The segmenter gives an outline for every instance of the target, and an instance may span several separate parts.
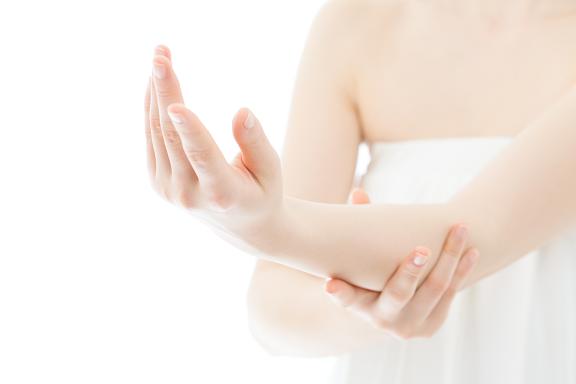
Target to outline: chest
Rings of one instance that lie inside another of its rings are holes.
[[[566,33],[533,34],[507,41],[484,35],[462,33],[459,37],[456,31],[445,30],[438,31],[430,30],[399,34],[397,38],[379,47],[375,43],[359,65],[356,94],[363,132],[367,141],[463,136],[514,136],[576,83],[576,29],[572,28]]]

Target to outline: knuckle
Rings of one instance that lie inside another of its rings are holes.
[[[392,302],[397,305],[404,302],[408,298],[408,294],[405,290],[400,287],[396,286],[393,286],[388,289],[387,289],[385,294],[387,295],[388,299]]]
[[[207,195],[208,202],[215,208],[219,210],[226,211],[232,207],[234,201],[232,196],[229,192],[224,191],[220,188],[211,188]]]
[[[444,256],[451,259],[458,259],[460,255],[460,254],[459,250],[455,247],[450,247],[446,249],[445,249],[443,253]]]
[[[432,277],[427,281],[426,285],[426,289],[430,291],[431,293],[436,294],[442,294],[448,289],[449,285],[449,283],[443,279],[436,277]]]
[[[164,137],[166,144],[173,145],[177,145],[181,143],[180,137],[177,131],[173,128],[166,128],[163,132]]]
[[[157,117],[153,116],[151,117],[150,118],[150,127],[152,131],[160,132],[161,130],[161,122],[159,118]]]
[[[160,99],[167,99],[172,97],[174,93],[172,87],[169,86],[165,84],[162,83],[164,82],[159,82],[156,87],[156,91],[157,95]]]
[[[410,266],[408,266],[404,268],[403,275],[403,279],[407,280],[408,282],[412,283],[416,281],[420,275],[422,269],[416,269]]]
[[[210,162],[212,158],[212,154],[209,150],[199,149],[195,149],[188,147],[183,149],[189,160],[196,166],[204,167]]]

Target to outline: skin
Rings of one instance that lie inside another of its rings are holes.
[[[314,203],[323,192],[333,197],[324,200],[342,199],[350,188],[350,165],[346,160],[361,137],[361,100],[359,76],[369,69],[349,60],[358,57],[345,49],[362,49],[357,34],[373,26],[363,18],[377,13],[355,8],[341,8],[341,1],[334,7],[326,7],[313,28],[301,65],[286,143],[282,169],[257,120],[243,108],[233,120],[233,134],[241,149],[241,163],[227,164],[205,128],[194,114],[182,105],[167,58],[154,58],[155,64],[165,67],[164,76],[153,76],[151,98],[157,100],[159,113],[150,112],[149,154],[153,154],[153,184],[162,195],[202,218],[246,249],[267,259],[319,276],[338,276],[366,289],[383,290],[409,248],[415,243],[431,244],[432,258],[423,270],[426,277],[420,289],[445,292],[448,286],[431,272],[437,260],[440,266],[443,233],[450,223],[464,221],[470,228],[471,241],[484,255],[473,272],[471,282],[502,268],[549,239],[576,216],[574,179],[565,177],[574,173],[576,161],[572,149],[576,140],[572,126],[576,118],[576,92],[570,92],[553,106],[545,105],[544,113],[527,126],[509,148],[448,204],[426,207],[420,206],[352,205]],[[264,274],[257,270],[260,285],[266,292],[250,298],[253,319],[261,339],[265,338],[274,349],[314,351],[321,354],[347,350],[376,339],[377,335],[345,315],[333,317],[326,306],[306,289],[315,284],[288,284],[273,269]],[[397,14],[389,10],[392,29],[385,35],[394,43],[419,51],[412,40],[412,20],[427,13],[420,13],[404,18],[405,10]],[[270,312],[266,303],[287,303],[285,291],[270,289],[270,283],[298,288],[291,291],[300,307],[277,307]],[[461,90],[463,81],[455,76],[458,81],[435,89]],[[334,26],[352,26],[343,20],[362,21],[360,26],[342,31]],[[327,145],[318,147],[315,135],[332,138]],[[457,107],[453,117],[443,123],[461,124]],[[334,185],[317,179],[319,169]],[[469,126],[481,119],[468,112]],[[534,36],[551,31],[539,25]],[[421,117],[433,120],[423,104]],[[297,341],[290,346],[285,341],[290,336],[297,336]],[[451,106],[457,106],[463,95],[453,92],[458,97]],[[400,104],[389,110],[402,112],[399,90]],[[389,117],[382,122],[394,125],[396,121]],[[300,199],[307,190],[311,201]],[[493,55],[509,53],[508,47]],[[164,138],[164,153],[159,139]],[[441,23],[442,30],[451,24]],[[343,328],[350,331],[341,336]],[[461,46],[456,52],[466,52]],[[475,99],[468,97],[471,106]]]
[[[442,255],[431,275],[432,281],[443,281],[443,290],[417,287],[424,277],[424,266],[429,259],[430,250],[425,247],[416,247],[399,266],[382,291],[373,291],[357,287],[343,280],[334,278],[327,280],[324,289],[334,303],[348,312],[363,323],[370,324],[379,331],[379,336],[390,335],[401,339],[430,336],[440,327],[447,315],[450,304],[477,262],[479,254],[476,248],[466,248],[467,228],[461,224],[453,227],[446,239]],[[174,110],[184,113],[197,124],[202,125],[190,112],[178,105],[174,108],[173,102],[179,103],[183,101],[181,90],[171,69],[171,52],[166,46],[158,46],[155,51],[154,65],[162,68],[155,68],[154,75],[158,80],[158,85],[150,78],[145,98],[145,129],[147,140],[148,166],[152,185],[163,197],[186,208],[196,205],[207,204],[209,208],[227,212],[220,198],[210,197],[214,192],[204,186],[204,191],[197,191],[215,175],[209,173],[199,164],[205,161],[204,156],[198,156],[196,148],[190,148],[197,136],[187,141],[187,132],[177,131],[175,127],[183,124],[184,118],[174,116]],[[230,163],[233,174],[240,174],[240,184],[246,176],[250,182],[254,181],[251,171],[244,164],[243,151]],[[369,196],[359,188],[351,193],[351,204],[369,204]],[[205,135],[205,140],[214,145],[206,130],[189,133],[196,135]],[[239,143],[244,143],[244,130],[234,132]],[[194,194],[181,192],[185,183]],[[210,217],[199,216],[211,223]]]
[[[407,339],[417,337],[430,337],[440,328],[447,316],[451,304],[457,292],[464,287],[464,283],[478,260],[479,252],[473,248],[466,249],[467,232],[465,226],[455,225],[447,236],[441,256],[428,279],[446,282],[447,288],[443,291],[430,289],[430,285],[418,288],[423,276],[423,267],[429,259],[430,250],[425,247],[418,247],[400,264],[392,277],[387,281],[384,289],[379,292],[363,289],[339,279],[327,279],[324,290],[332,296],[335,303],[347,309],[356,315],[368,321],[386,333],[400,339]],[[354,189],[350,198],[353,204],[369,204],[369,196],[361,189]]]

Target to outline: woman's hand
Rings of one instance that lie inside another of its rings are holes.
[[[430,337],[440,328],[447,316],[451,304],[456,294],[463,286],[466,279],[477,262],[480,253],[474,247],[466,250],[467,236],[467,229],[461,224],[452,227],[447,237],[440,257],[426,279],[421,283],[424,268],[431,251],[424,247],[416,247],[413,251],[401,264],[386,284],[382,292],[377,292],[357,287],[338,279],[328,279],[324,287],[326,292],[333,298],[335,302],[367,320],[378,328],[383,330],[400,339],[406,339],[418,337]],[[369,199],[366,193],[356,188],[351,194],[351,202],[355,204],[368,204]],[[459,228],[464,229],[460,233]]]
[[[265,135],[259,122],[247,108],[241,108],[234,117],[232,124],[233,135],[241,150],[229,164],[208,131],[196,115],[185,107],[178,80],[172,66],[171,54],[166,46],[157,46],[153,60],[153,74],[150,78],[145,100],[145,126],[149,172],[154,189],[167,200],[188,210],[196,216],[211,223],[217,228],[241,237],[253,235],[274,224],[275,216],[282,202],[282,183],[280,159]]]

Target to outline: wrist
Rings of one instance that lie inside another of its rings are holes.
[[[243,234],[244,241],[262,257],[276,262],[285,252],[290,241],[293,237],[294,229],[293,221],[290,214],[290,198],[283,196],[266,217],[258,223],[258,225]]]

